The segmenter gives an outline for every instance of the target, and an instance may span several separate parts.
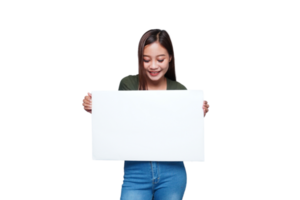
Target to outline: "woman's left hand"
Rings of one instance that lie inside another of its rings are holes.
[[[204,101],[203,103],[203,107],[201,108],[203,108],[204,116],[204,118],[206,114],[209,110],[208,111],[209,106],[207,102],[208,101]]]

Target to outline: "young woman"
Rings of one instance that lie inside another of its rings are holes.
[[[121,194],[121,200],[182,200],[185,191],[187,179],[185,167],[183,162],[163,162],[141,161],[124,161],[124,177]],[[139,70],[139,74],[135,75],[129,75],[125,77],[120,81],[119,90],[187,90],[185,86],[176,81],[175,68],[175,61],[172,43],[168,34],[165,30],[153,29],[145,33],[140,40],[138,50]],[[92,113],[92,97],[89,92],[83,101],[84,109],[88,112]],[[209,105],[204,100],[203,105],[204,117],[208,111]]]

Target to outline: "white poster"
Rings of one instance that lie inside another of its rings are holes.
[[[203,95],[202,90],[138,90],[130,91],[92,91],[93,102],[92,107],[92,147],[93,159],[98,160],[113,160],[154,161],[204,161],[204,138]]]

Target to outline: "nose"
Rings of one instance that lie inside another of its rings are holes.
[[[153,70],[157,69],[158,68],[156,62],[151,62],[150,69]]]

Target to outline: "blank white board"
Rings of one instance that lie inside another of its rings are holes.
[[[203,95],[203,90],[133,90],[129,91],[92,91],[92,152],[94,160],[121,160],[144,161],[204,161],[204,138]]]

